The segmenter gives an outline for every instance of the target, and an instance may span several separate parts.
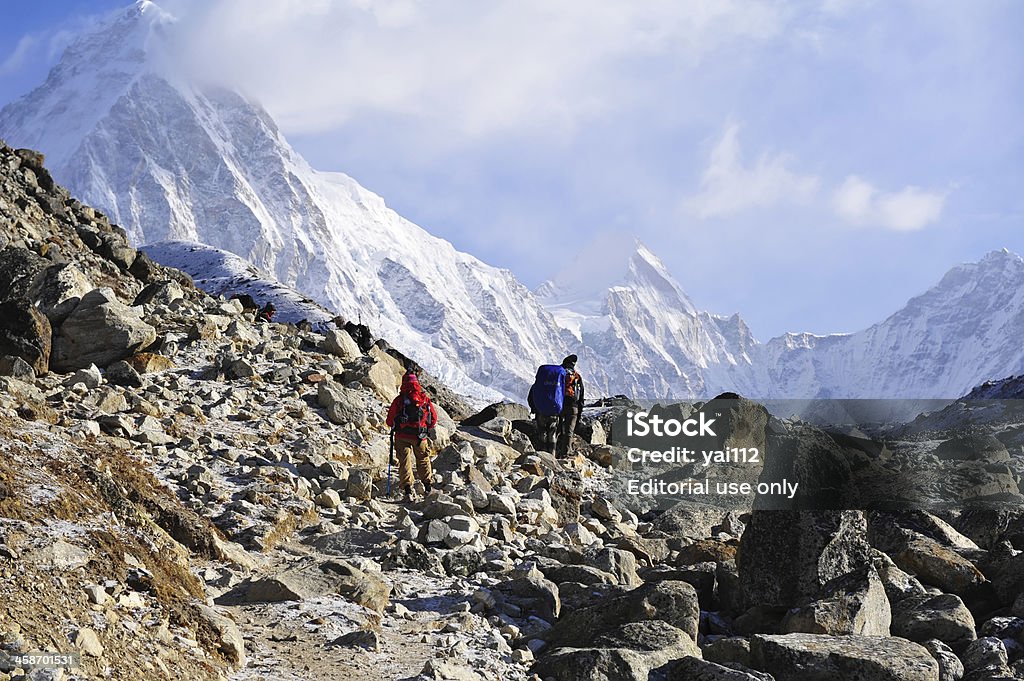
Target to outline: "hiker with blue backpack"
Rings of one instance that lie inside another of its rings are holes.
[[[562,365],[542,365],[538,370],[535,381],[528,394],[528,403],[531,413],[536,414],[537,436],[538,448],[565,457],[583,405],[583,380],[575,370],[577,355],[570,355],[563,360]]]
[[[414,372],[409,371],[403,377],[400,393],[391,403],[386,420],[387,425],[391,428],[394,449],[398,455],[400,484],[404,492],[404,501],[408,502],[412,500],[413,486],[415,482],[413,462],[415,461],[416,476],[422,482],[425,494],[429,495],[432,489],[432,469],[428,444],[428,439],[437,422],[437,413],[429,397],[421,386]]]

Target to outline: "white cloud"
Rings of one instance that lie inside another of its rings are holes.
[[[30,52],[34,49],[38,42],[37,38],[31,35],[24,35],[18,42],[14,49],[0,64],[0,75],[7,75],[16,72],[21,68]]]
[[[945,199],[944,193],[926,191],[914,186],[908,186],[899,191],[889,193],[880,191],[868,182],[857,176],[851,174],[833,194],[833,205],[838,215],[849,223],[863,225],[874,225],[897,231],[912,231],[921,229],[939,219],[943,210]]]
[[[711,153],[709,164],[702,176],[700,192],[686,200],[685,205],[689,210],[702,218],[717,217],[738,213],[749,209],[787,203],[803,203],[811,199],[817,191],[819,184],[818,178],[812,175],[802,175],[790,169],[791,158],[781,153],[774,154],[764,153],[751,165],[745,165],[739,138],[739,125],[730,124]]]
[[[358,116],[378,113],[438,122],[462,137],[524,129],[556,136],[607,110],[631,105],[636,89],[653,86],[638,73],[642,60],[655,56],[680,69],[692,69],[719,49],[761,42],[783,34],[788,15],[779,5],[761,0],[655,0],[645,3],[529,0],[451,0],[439,4],[399,0],[290,0],[256,3],[247,0],[167,0],[164,4],[187,24],[186,52],[199,73],[227,81],[257,96],[288,132],[313,133],[337,127]]]

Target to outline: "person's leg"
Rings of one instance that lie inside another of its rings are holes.
[[[567,456],[572,437],[575,431],[578,419],[578,412],[574,409],[569,409],[561,415],[558,423],[557,450],[556,456],[562,457]]]
[[[427,492],[429,493],[433,484],[433,477],[431,460],[428,441],[423,438],[418,444],[415,450],[418,477],[422,481]]]
[[[554,453],[556,435],[555,430],[557,424],[556,417],[537,414],[537,420],[538,440],[543,450]]]
[[[410,441],[399,439],[395,439],[395,447],[398,458],[400,483],[401,486],[404,491],[410,491],[415,481],[413,473],[414,443]]]

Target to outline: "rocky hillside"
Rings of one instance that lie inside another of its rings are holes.
[[[623,449],[604,443],[617,407],[589,407],[569,459],[534,451],[525,407],[499,403],[471,417],[463,401],[435,381],[431,386],[443,413],[436,443],[437,490],[407,506],[386,497],[387,439],[382,417],[403,371],[402,358],[357,327],[317,333],[288,324],[256,323],[239,302],[210,296],[177,271],[155,265],[103,216],[54,185],[38,153],[0,148],[0,681],[29,678],[22,653],[79,651],[78,667],[39,678],[228,679],[666,679],[927,681],[1024,678],[1024,521],[1019,509],[946,513],[772,512],[683,503],[665,512],[636,513],[609,492],[610,469],[623,465]],[[807,471],[824,480],[818,445],[839,437],[797,422],[772,420],[758,404],[730,398],[722,408],[731,444],[785,437],[806,442]],[[861,443],[856,452],[882,451]]]

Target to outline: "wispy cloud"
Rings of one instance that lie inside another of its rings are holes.
[[[728,126],[712,151],[708,165],[701,178],[700,191],[686,200],[685,205],[691,212],[702,218],[719,217],[738,213],[751,209],[789,203],[805,203],[815,195],[820,184],[817,176],[800,174],[791,169],[793,159],[786,154],[764,152],[750,165],[745,162],[739,138],[739,125],[734,123]]]
[[[31,35],[24,35],[18,42],[12,51],[0,64],[0,75],[8,75],[17,71],[24,65],[26,59],[39,42],[37,38]]]
[[[257,95],[289,132],[313,133],[345,124],[357,116],[374,113],[445,122],[452,135],[470,137],[521,130],[558,136],[574,129],[581,121],[632,102],[630,93],[649,84],[635,74],[641,60],[657,58],[689,70],[718,49],[761,42],[783,33],[787,14],[773,3],[758,1],[657,0],[643,3],[595,3],[579,0],[551,3],[540,0],[452,1],[437,5],[406,0],[254,3],[244,0],[174,0],[163,3],[189,23],[186,51],[201,74],[221,78]]]
[[[837,214],[849,223],[861,225],[877,226],[897,231],[912,231],[919,230],[938,220],[942,213],[946,197],[944,193],[929,191],[911,185],[895,192],[884,192],[858,176],[850,175],[833,194],[833,205]]]

